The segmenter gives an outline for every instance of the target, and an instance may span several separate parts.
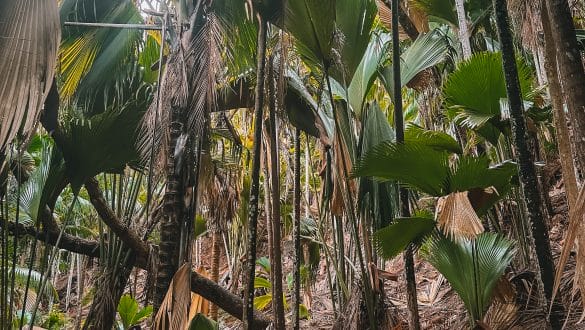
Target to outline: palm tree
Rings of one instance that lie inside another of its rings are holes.
[[[524,116],[523,104],[520,84],[514,51],[514,46],[509,24],[506,0],[494,0],[494,6],[496,14],[496,23],[502,50],[502,59],[506,83],[511,122],[511,129],[518,160],[518,170],[521,188],[525,199],[528,219],[531,223],[534,242],[543,287],[547,302],[553,306],[553,312],[550,317],[552,328],[559,329],[563,326],[563,308],[552,301],[553,284],[555,271],[553,262],[547,225],[545,223],[541,207],[542,203],[540,194],[538,190],[538,183],[532,155],[526,134],[526,122]]]

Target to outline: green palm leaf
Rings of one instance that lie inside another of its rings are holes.
[[[63,81],[60,90],[60,95],[65,98],[71,98],[76,92],[80,95],[87,96],[92,96],[108,83],[118,78],[116,74],[135,50],[139,43],[141,35],[139,30],[118,29],[66,27],[63,32],[64,38],[60,51],[60,64]],[[133,1],[127,0],[119,1],[109,0],[97,2],[90,0],[64,0],[61,5],[61,18],[89,22],[132,24],[142,23],[142,18]]]
[[[408,218],[399,218],[395,219],[395,222],[375,232],[374,237],[374,241],[379,251],[384,258],[389,259],[393,258],[405,249],[409,244],[425,237],[432,232],[435,227],[435,222],[432,218],[418,217],[410,217]]]
[[[513,244],[501,235],[494,233],[481,233],[473,240],[462,239],[456,242],[449,239],[437,232],[421,247],[421,255],[439,271],[448,281],[463,301],[473,321],[481,320],[490,306],[493,290],[496,284],[513,258],[515,251]]]
[[[444,60],[448,52],[449,46],[448,42],[439,28],[437,28],[425,34],[421,34],[404,52],[401,56],[401,83],[403,87],[414,79],[419,73],[440,63]],[[392,96],[393,86],[393,77],[392,66],[390,65],[382,69],[380,76],[386,90]]]
[[[456,13],[454,0],[412,0],[411,2],[414,7],[420,10],[433,19],[441,23],[445,23],[457,27],[458,25],[457,13]]]
[[[285,29],[291,33],[297,41],[297,49],[302,58],[310,65],[315,66],[320,66],[325,62],[330,62],[336,11],[335,8],[336,0],[297,0],[295,1],[287,1],[285,17]]]
[[[501,99],[507,97],[500,53],[483,52],[475,55],[468,60],[460,64],[456,71],[449,75],[443,87],[443,96],[445,105],[448,109],[447,116],[456,122],[469,128],[474,129],[491,143],[495,145],[498,141],[499,133],[505,133],[507,125],[502,119]],[[523,96],[526,100],[531,97],[533,80],[531,70],[523,61],[518,60],[519,78]]]

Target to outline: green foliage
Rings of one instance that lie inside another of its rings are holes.
[[[219,330],[219,327],[218,323],[208,318],[199,312],[191,321],[189,325],[189,330]]]
[[[411,82],[419,73],[444,61],[448,52],[449,44],[440,29],[437,28],[425,34],[421,34],[401,55],[401,84],[404,86]],[[389,95],[393,95],[394,82],[393,77],[392,65],[390,64],[382,69],[380,77],[385,88]]]
[[[456,71],[449,75],[443,87],[443,96],[445,105],[448,109],[447,116],[452,120],[459,124],[474,130],[492,144],[497,145],[500,133],[508,134],[509,130],[507,121],[502,118],[501,99],[507,98],[506,90],[501,57],[499,53],[484,52],[476,54],[468,60],[460,63]],[[533,82],[531,68],[521,60],[517,60],[521,88],[524,99],[530,99],[532,91]]]
[[[495,193],[482,203],[475,205],[475,210],[480,214],[488,209],[500,198],[509,191],[512,177],[517,171],[516,165],[511,162],[506,162],[496,166],[490,167],[490,162],[487,156],[475,157],[465,155],[457,157],[455,161],[449,161],[450,149],[447,136],[443,136],[446,140],[442,142],[441,138],[428,138],[435,133],[418,133],[421,138],[405,144],[399,144],[391,142],[382,143],[366,154],[354,168],[354,176],[370,176],[388,180],[394,180],[432,196],[439,197],[455,192],[482,190],[489,188],[495,188]]]
[[[453,26],[458,26],[458,22],[457,15],[455,8],[455,0],[413,0],[412,3],[414,7],[420,10],[432,18],[439,22],[449,24]]]
[[[68,320],[66,314],[59,311],[55,309],[52,309],[44,319],[44,320],[41,325],[44,328],[50,330],[59,330],[65,328],[68,322]]]
[[[383,257],[389,259],[393,258],[405,249],[411,242],[419,241],[432,232],[435,227],[435,222],[432,218],[420,217],[411,217],[407,218],[396,218],[393,223],[375,232],[374,237],[374,241]]]
[[[470,315],[472,322],[482,319],[490,306],[493,290],[496,284],[513,258],[515,251],[514,245],[500,234],[492,233],[481,233],[473,240],[463,239],[454,241],[437,232],[421,247],[421,255],[439,271],[448,280],[452,287],[462,299]]]
[[[207,223],[206,219],[202,216],[198,214],[195,218],[194,223],[194,238],[196,239],[207,231]]]
[[[324,0],[318,1],[302,0],[296,1],[288,1],[287,4],[285,20],[285,29],[291,33],[297,40],[297,51],[308,64],[314,66],[321,66],[324,62],[329,62],[331,57],[331,50],[333,42],[333,33],[335,26],[335,0]]]
[[[121,321],[122,329],[127,330],[133,326],[138,324],[142,321],[149,317],[153,312],[153,307],[149,306],[139,309],[138,302],[131,296],[126,294],[121,297],[117,307],[117,311]]]

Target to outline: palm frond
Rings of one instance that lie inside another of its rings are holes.
[[[363,105],[366,96],[374,81],[377,70],[387,52],[390,39],[389,35],[385,33],[381,33],[381,34],[373,36],[365,52],[361,61],[356,69],[347,91],[348,97],[348,101],[352,108],[360,119],[361,116]]]
[[[405,143],[421,143],[438,151],[447,151],[453,153],[460,154],[463,152],[458,142],[451,136],[445,132],[428,130],[414,124],[408,124],[405,130]]]
[[[377,7],[374,0],[335,0],[335,7],[336,14],[335,19],[335,25],[341,36],[340,45],[336,45],[337,51],[341,59],[331,72],[331,76],[341,82],[349,81],[364,60],[366,49],[370,47],[371,39],[371,31],[375,17],[377,13]]]
[[[60,88],[60,95],[65,99],[71,99],[76,92],[81,97],[93,98],[107,83],[119,78],[116,73],[127,63],[128,56],[133,53],[139,44],[141,33],[137,30],[117,29],[113,30],[105,28],[98,29],[90,28],[68,27],[64,29],[64,38],[59,53],[60,66],[63,82]],[[85,22],[93,22],[135,24],[143,22],[140,14],[133,1],[127,0],[120,1],[106,0],[97,4],[92,0],[65,0],[61,6],[61,16]]]
[[[441,196],[445,194],[445,186],[449,171],[448,164],[448,153],[437,151],[425,145],[420,143],[398,144],[390,142],[384,142],[375,147],[362,158],[354,169],[354,176],[368,176],[397,181],[404,184],[433,196]]]
[[[502,113],[500,105],[502,99],[507,97],[500,53],[483,52],[476,54],[466,61],[459,64],[458,69],[449,75],[443,87],[444,104],[448,107],[447,116],[456,122],[477,131],[492,144],[497,144],[499,132],[495,135],[493,131],[505,132],[506,125],[502,118]],[[524,99],[529,99],[532,92],[533,80],[531,70],[522,60],[518,60],[519,77],[522,92]]]
[[[379,251],[384,258],[389,259],[393,258],[405,249],[409,244],[423,239],[432,232],[435,227],[435,222],[432,218],[418,217],[410,217],[408,218],[401,218],[395,219],[395,222],[375,232],[374,237],[374,241]]]
[[[469,313],[473,323],[481,320],[490,306],[494,288],[515,254],[513,244],[501,235],[494,233],[480,233],[474,240],[462,239],[454,241],[437,232],[427,240],[421,249],[421,255],[430,263],[448,280],[452,287],[463,301]]]
[[[26,139],[33,133],[46,97],[52,85],[55,71],[55,64],[60,37],[59,17],[56,2],[44,0],[25,0],[21,1],[1,1],[0,6],[0,65],[0,76],[3,77],[0,83],[0,144],[0,151],[4,149],[18,134],[22,134]]]
[[[188,323],[188,319],[190,307],[191,297],[190,280],[191,270],[189,264],[184,264],[176,272],[169,286],[169,288],[161,305],[155,317],[154,321],[153,328],[158,330],[169,329],[184,329]]]
[[[318,1],[302,0],[296,1],[287,1],[284,26],[286,30],[292,34],[296,40],[296,48],[300,55],[310,66],[321,67],[323,63],[331,61],[331,51],[333,44],[333,40],[335,19],[336,15],[335,0],[324,0]],[[303,21],[303,25],[298,23]]]
[[[401,82],[402,86],[406,86],[416,77],[424,71],[444,61],[448,52],[449,44],[445,37],[438,27],[425,34],[421,34],[404,52],[401,56]],[[380,76],[385,87],[389,94],[392,95],[393,87],[393,77],[392,66],[390,65],[381,70]]]

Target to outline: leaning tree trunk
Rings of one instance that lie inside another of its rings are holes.
[[[183,211],[183,198],[181,178],[175,166],[175,161],[174,152],[177,140],[181,133],[181,129],[182,125],[179,121],[179,109],[172,106],[171,115],[170,136],[168,144],[168,153],[166,163],[166,170],[167,172],[165,193],[163,197],[163,215],[160,224],[160,244],[158,258],[159,262],[156,277],[154,300],[154,307],[157,311],[164,298],[174,275],[178,268],[179,262],[179,237],[181,237],[181,222]]]
[[[458,28],[459,33],[459,37],[462,48],[463,58],[466,60],[470,58],[472,54],[470,42],[470,35],[467,23],[467,20],[464,5],[464,0],[455,0],[455,5],[457,14],[459,29]]]
[[[548,229],[545,223],[541,207],[542,203],[541,196],[538,190],[538,181],[526,130],[526,122],[524,116],[523,103],[514,51],[514,46],[509,24],[506,0],[493,0],[496,16],[496,24],[501,46],[502,57],[510,114],[514,150],[518,160],[520,184],[526,204],[527,217],[531,224],[536,253],[545,296],[550,305],[552,294],[555,270],[551,252]],[[561,305],[554,304],[550,319],[551,324],[554,329],[561,329],[563,322],[563,310]]]
[[[569,129],[567,125],[562,91],[559,79],[555,47],[550,23],[547,11],[543,0],[541,15],[545,45],[544,46],[544,67],[548,82],[549,93],[553,109],[555,128],[564,185],[569,208],[573,209],[578,193],[578,187],[576,177],[570,140]]]
[[[253,314],[254,287],[257,243],[257,223],[259,211],[258,207],[259,193],[260,161],[262,137],[263,108],[264,102],[264,91],[263,87],[265,74],[265,59],[267,26],[267,22],[258,13],[257,17],[259,21],[257,57],[257,77],[256,81],[254,113],[255,113],[254,138],[251,180],[249,207],[248,232],[247,281],[244,293],[244,310],[243,321],[245,330],[255,329],[253,322],[254,321]]]
[[[581,55],[576,37],[575,30],[571,13],[567,0],[546,0],[546,7],[541,10],[548,9],[549,19],[552,35],[552,39],[548,41],[556,51],[556,58],[558,65],[559,77],[562,77],[561,83],[562,91],[566,99],[568,107],[568,114],[572,124],[574,149],[574,155],[579,175],[578,180],[583,181],[585,166],[585,75]]]
[[[393,57],[392,61],[394,78],[394,88],[393,92],[394,106],[394,116],[396,140],[397,143],[404,143],[404,129],[401,88],[402,87],[400,71],[400,52],[398,23],[399,11],[398,0],[392,0],[392,52]],[[421,329],[418,310],[416,282],[414,266],[413,249],[412,245],[409,245],[404,252],[404,258],[407,287],[407,300],[409,312],[409,327],[413,330],[417,330]],[[410,213],[408,198],[408,191],[406,187],[401,186],[399,192],[400,212],[400,216],[404,217],[408,217]]]

